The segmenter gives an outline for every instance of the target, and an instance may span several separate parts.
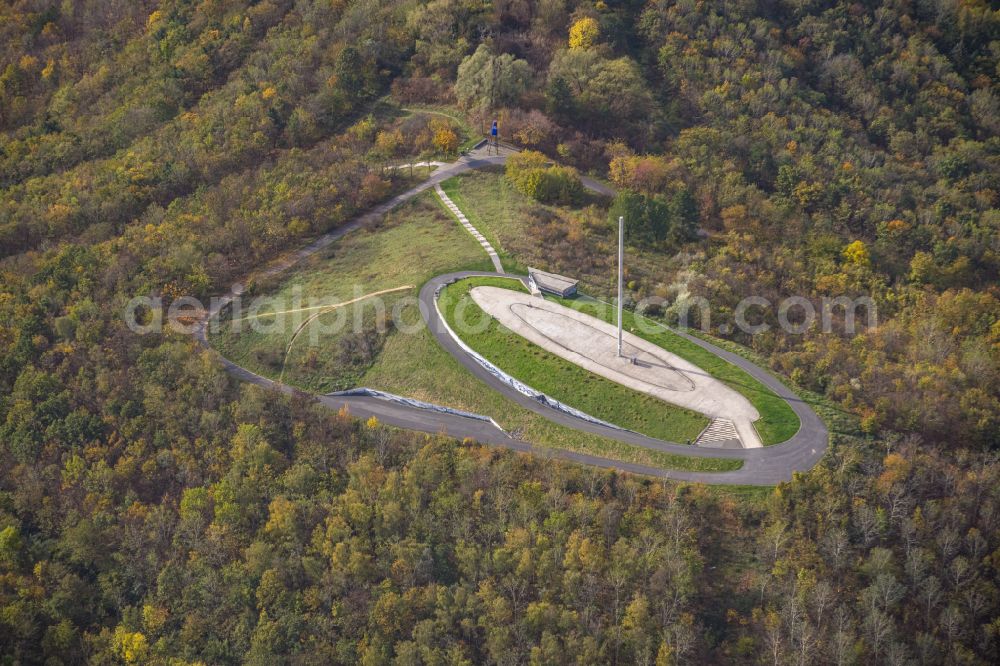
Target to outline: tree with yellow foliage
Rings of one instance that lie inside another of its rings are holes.
[[[584,49],[592,47],[596,42],[599,35],[599,24],[593,17],[585,17],[576,21],[571,27],[569,31],[569,49]]]
[[[865,243],[860,240],[855,240],[844,248],[842,255],[848,263],[853,265],[866,267],[870,265],[870,253]]]
[[[449,127],[441,127],[435,131],[433,142],[436,149],[445,154],[450,155],[457,152],[458,144],[458,138],[455,132]]]
[[[148,643],[144,635],[139,632],[130,632],[120,624],[115,630],[113,637],[113,643],[114,651],[125,664],[135,664],[144,663],[147,659],[149,650]]]

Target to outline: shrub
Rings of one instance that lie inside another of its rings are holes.
[[[395,99],[404,104],[422,103],[435,104],[449,103],[455,100],[451,86],[429,77],[415,77],[411,78],[396,78],[391,85],[391,94]]]
[[[539,171],[539,178],[534,192],[528,194],[540,202],[547,203],[572,204],[580,201],[583,193],[582,183],[575,170],[569,167],[555,166]]]
[[[445,127],[437,130],[434,135],[433,142],[436,149],[441,152],[450,155],[456,153],[458,148],[459,143],[457,135],[452,129]]]
[[[532,169],[544,168],[548,166],[550,162],[546,156],[539,151],[525,150],[509,157],[506,164],[506,174],[509,179],[516,180],[517,174]]]
[[[561,129],[544,114],[536,109],[525,111],[518,109],[505,109],[499,114],[500,126],[503,131],[504,136],[509,136],[518,144],[527,147],[532,147],[537,150],[541,150],[543,146],[551,149],[555,149],[555,140]]]
[[[524,151],[508,158],[506,169],[506,177],[513,186],[527,196],[544,203],[572,204],[577,202],[582,198],[583,188],[577,172],[569,167],[550,165],[546,156],[536,151]]]

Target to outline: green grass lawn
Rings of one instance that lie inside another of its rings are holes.
[[[719,472],[742,468],[742,460],[691,457],[650,450],[596,435],[581,432],[552,422],[541,415],[520,406],[487,387],[438,344],[425,326],[413,333],[397,333],[389,337],[376,361],[360,381],[361,385],[455,408],[491,416],[505,429],[521,439],[541,447],[562,449],[591,454],[613,459],[671,469]],[[404,318],[411,322],[420,318],[417,307],[410,305]]]
[[[651,319],[643,318],[645,323],[654,325],[638,327],[635,313],[625,310],[623,314],[623,326],[635,334],[693,363],[745,396],[762,416],[754,424],[765,446],[788,440],[798,431],[800,424],[798,417],[787,403],[763,384],[738,367],[673,332]],[[552,299],[561,304],[612,323],[616,322],[616,311],[605,303],[584,297],[572,299]]]
[[[600,419],[663,440],[678,442],[695,439],[709,422],[703,415],[667,403],[599,376],[542,349],[493,320],[472,301],[469,291],[475,286],[486,285],[519,288],[521,283],[501,278],[473,278],[458,282],[443,289],[439,301],[443,316],[467,344],[506,372],[537,390]],[[480,332],[467,332],[455,327],[455,314],[458,307],[463,308],[465,322],[474,330],[487,317],[491,322]]]
[[[261,309],[262,313],[305,306],[338,303],[377,291],[409,285],[413,288],[379,297],[387,320],[403,298],[413,298],[424,281],[439,273],[463,268],[486,269],[492,266],[480,245],[439,206],[434,192],[427,192],[390,213],[379,225],[351,233],[308,260],[272,286],[262,284],[257,290],[286,305],[277,308],[270,306]],[[306,311],[297,323],[289,313],[280,327],[273,316],[259,317],[261,324],[274,324],[273,329],[257,333],[244,320],[241,332],[236,332],[225,321],[210,342],[228,358],[261,375],[277,379],[284,368],[283,381],[319,393],[356,386],[386,340],[393,335],[391,328],[378,332],[379,307],[373,299],[360,304],[321,314],[298,335],[285,360],[285,352],[296,326],[317,311]],[[334,333],[338,320],[344,324]],[[361,326],[355,326],[356,316]]]
[[[530,219],[531,202],[507,184],[502,175],[502,169],[498,167],[494,170],[478,170],[448,179],[441,184],[442,188],[476,228],[484,235],[498,253],[506,266],[514,260],[508,241],[511,236],[519,234]],[[526,267],[509,268],[526,273]]]

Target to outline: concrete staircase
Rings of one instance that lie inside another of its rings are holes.
[[[709,425],[699,436],[694,445],[710,448],[721,448],[734,449],[743,448],[739,435],[733,422],[727,419],[717,418],[711,421]]]
[[[441,200],[452,214],[457,218],[460,223],[480,244],[490,258],[497,272],[501,274],[505,272],[501,264],[498,254],[486,238],[470,223],[468,219],[451,199],[447,195],[439,184],[435,184],[435,191]]]

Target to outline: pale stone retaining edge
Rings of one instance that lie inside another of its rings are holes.
[[[372,397],[412,407],[488,422],[502,432],[507,433],[492,417],[472,412],[451,408],[433,403],[426,402],[374,389],[363,387],[355,388],[328,393],[324,395],[337,397],[342,396],[361,396]]]

